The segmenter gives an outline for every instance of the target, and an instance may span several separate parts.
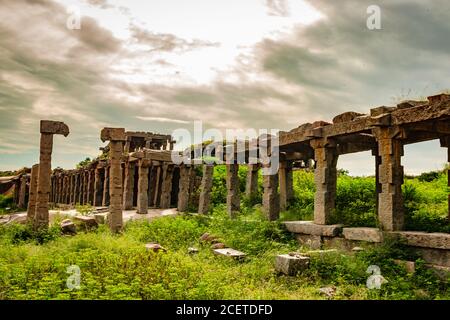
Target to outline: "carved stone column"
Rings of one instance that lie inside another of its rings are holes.
[[[211,194],[213,178],[214,166],[209,164],[204,164],[203,167],[203,175],[200,188],[199,206],[198,213],[202,214],[206,214],[209,212],[210,206]]]
[[[161,190],[161,196],[160,207],[164,209],[170,208],[171,204],[172,182],[174,166],[171,164],[164,163],[163,168],[163,172]]]
[[[124,128],[104,128],[101,132],[101,140],[104,142],[108,140],[110,141],[110,151],[109,155],[110,159],[110,201],[108,222],[111,232],[118,232],[122,230],[123,223],[122,208],[122,201],[123,197],[122,186],[122,176],[121,161],[123,149],[123,143],[126,138]]]
[[[258,193],[258,175],[259,165],[257,164],[248,164],[248,168],[246,180],[246,196],[250,198]]]
[[[190,178],[191,174],[190,171],[193,170],[192,167],[184,164],[183,163],[180,167],[180,173],[179,188],[178,199],[177,210],[180,212],[184,212],[188,210],[189,203],[189,199],[190,189],[189,191],[190,183]]]
[[[401,164],[401,157],[403,154],[403,144],[401,140],[401,131],[395,127],[380,127],[372,130],[375,136],[378,144],[378,153],[381,159],[381,163],[379,166],[379,182],[381,185],[381,193],[379,194],[378,213],[378,219],[383,229],[387,231],[403,230],[404,220],[404,213],[402,192],[403,176],[403,167]]]
[[[128,162],[126,163],[125,164],[125,170],[123,198],[123,209],[126,210],[131,210],[133,207],[133,201],[134,183],[135,167],[135,163],[133,162]]]
[[[110,168],[108,164],[105,168],[104,181],[103,189],[102,206],[109,206],[109,201],[110,201],[109,197],[110,197],[109,193],[110,179]]]
[[[280,162],[279,173],[280,198],[280,210],[287,210],[288,201],[292,199],[293,195],[293,183],[292,168],[292,164],[289,160]]]
[[[23,174],[20,179],[20,186],[19,190],[18,207],[20,208],[25,208],[26,190],[27,178],[26,174]]]
[[[61,134],[65,136],[69,135],[69,129],[66,124],[60,122],[42,120],[40,124],[41,139],[40,142],[40,158],[38,178],[38,183],[36,205],[35,221],[34,225],[36,229],[41,228],[48,228],[49,218],[49,210],[48,212],[49,204],[50,187],[51,167],[51,159],[53,144],[53,134]]]
[[[27,221],[31,223],[35,222],[34,221],[36,209],[37,190],[38,182],[38,172],[39,164],[36,164],[32,166],[30,184],[29,195],[27,213]]]
[[[94,188],[93,205],[96,206],[100,206],[102,205],[103,195],[103,190],[102,171],[103,171],[105,166],[104,163],[98,163],[96,167],[94,173]]]
[[[440,139],[441,147],[443,147],[447,148],[447,162],[448,160],[447,168],[448,184],[449,190],[450,188],[450,174],[449,170],[450,166],[449,167],[450,161],[450,136],[448,136]],[[450,222],[450,193],[448,196],[448,219]]]
[[[240,210],[240,199],[239,178],[238,174],[239,164],[226,164],[226,174],[227,196],[227,212],[231,218],[235,218]]]
[[[263,209],[265,213],[268,220],[273,222],[279,218],[280,208],[280,200],[278,190],[278,173],[272,174],[263,175]]]
[[[150,163],[150,161],[144,158],[139,159],[138,166],[138,188],[137,209],[137,213],[142,214],[147,214],[149,205],[148,192],[148,174]]]
[[[310,142],[314,150],[316,167],[314,173],[314,179],[316,187],[316,191],[314,201],[314,222],[317,224],[325,225],[330,223],[331,216],[335,210],[336,187],[337,183],[337,167],[338,155],[335,144],[333,141],[326,139],[317,139]]]

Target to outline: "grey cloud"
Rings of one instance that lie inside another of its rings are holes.
[[[188,40],[180,38],[172,34],[160,33],[156,33],[149,31],[143,29],[135,25],[131,25],[130,29],[132,32],[133,36],[139,44],[143,44],[150,47],[149,51],[161,51],[166,52],[177,51],[182,52],[204,47],[218,46],[220,44],[207,41],[200,40],[198,39]]]
[[[286,0],[266,0],[265,2],[269,12],[269,15],[277,16],[281,16],[284,17],[289,15],[289,9]]]

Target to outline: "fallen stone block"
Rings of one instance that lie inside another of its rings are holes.
[[[215,243],[219,242],[217,238],[217,236],[212,235],[208,233],[204,233],[200,238],[200,242],[206,242]]]
[[[160,251],[164,252],[168,251],[166,249],[159,244],[157,243],[149,243],[145,245],[146,249],[150,251],[156,252],[160,252]]]
[[[243,259],[246,255],[246,254],[237,250],[230,248],[225,248],[221,249],[214,249],[213,252],[217,255],[219,255],[229,257],[236,259]]]
[[[361,252],[365,250],[364,248],[360,247],[356,247],[352,248],[352,251],[355,252]]]
[[[94,216],[75,216],[74,219],[80,222],[86,229],[90,229],[97,228],[98,226],[98,224]]]
[[[310,221],[288,221],[284,223],[288,231],[295,233],[332,237],[337,236],[342,232],[343,225],[339,224],[333,225],[321,225],[315,224]]]
[[[107,220],[107,213],[98,213],[94,214],[94,217],[97,223],[100,224],[105,224]]]
[[[336,288],[332,286],[333,287],[323,287],[319,289],[319,293],[326,296],[329,300],[330,299],[336,294]]]
[[[290,276],[294,276],[301,272],[309,267],[310,258],[305,256],[299,255],[282,254],[277,256],[275,262],[275,268],[277,272]]]
[[[397,265],[401,266],[405,268],[406,272],[411,274],[415,273],[415,262],[411,261],[407,261],[398,259],[395,259],[394,262]]]
[[[425,266],[433,271],[438,278],[445,281],[450,279],[450,267],[441,266],[432,264],[426,264]]]
[[[60,224],[60,227],[63,234],[67,234],[72,235],[76,234],[76,225],[69,219],[65,219],[67,220],[63,220]]]
[[[381,231],[377,228],[358,227],[356,228],[343,228],[343,235],[345,239],[352,240],[372,242],[379,243],[383,241],[383,235]]]

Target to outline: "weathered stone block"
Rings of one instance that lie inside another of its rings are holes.
[[[98,224],[94,216],[75,216],[74,219],[78,221],[87,229],[94,228],[98,227]]]
[[[415,262],[413,261],[408,261],[396,259],[395,258],[394,263],[397,265],[404,267],[408,274],[409,273],[415,273]]]
[[[63,135],[67,137],[69,134],[69,129],[67,125],[63,122],[47,120],[41,120],[40,125],[40,133],[55,134],[59,134]]]
[[[393,232],[389,232],[387,233],[398,237],[405,241],[408,245],[418,247],[432,248],[450,250],[450,234],[446,233],[431,233],[411,231],[395,231]]]
[[[237,259],[241,259],[245,257],[246,255],[246,254],[237,250],[229,248],[225,248],[221,249],[216,249],[212,251],[217,255],[219,255],[233,258]]]
[[[322,236],[318,235],[296,234],[295,236],[297,241],[299,245],[306,246],[313,250],[320,249],[322,245]]]
[[[160,251],[164,252],[168,251],[166,249],[159,244],[155,243],[149,243],[145,245],[146,249],[150,251],[156,252],[160,252]]]
[[[339,224],[333,225],[321,225],[315,224],[310,221],[288,221],[284,223],[288,231],[295,233],[324,236],[328,236],[330,237],[337,236],[342,232],[343,225]]]
[[[76,234],[76,225],[69,219],[65,219],[67,220],[63,220],[60,224],[61,230],[63,234]]]
[[[293,276],[297,275],[300,272],[308,268],[309,266],[310,259],[311,258],[299,255],[292,256],[288,254],[285,254],[276,256],[275,264],[275,268],[277,272],[282,273],[286,275]]]
[[[105,213],[98,213],[94,214],[94,217],[97,223],[100,224],[104,224],[106,223],[107,215],[109,214]]]
[[[103,128],[101,132],[100,139],[101,137],[102,142],[109,141],[126,141],[125,129],[123,128]]]
[[[343,228],[343,235],[346,239],[350,240],[354,240],[372,242],[382,242],[383,240],[383,235],[381,231],[377,228],[357,227],[359,228]]]

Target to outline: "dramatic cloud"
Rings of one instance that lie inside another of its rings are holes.
[[[131,130],[169,133],[180,126],[192,129],[193,120],[202,120],[205,128],[271,128],[289,130],[303,123],[321,119],[330,121],[336,114],[351,110],[367,113],[370,107],[395,103],[402,99],[421,98],[449,88],[450,44],[447,40],[450,29],[450,6],[443,0],[384,1],[348,0],[335,1],[267,0],[229,1],[212,4],[209,0],[187,5],[185,1],[150,2],[115,0],[0,0],[0,171],[37,162],[39,119],[64,120],[72,128],[69,138],[58,137],[55,141],[54,166],[70,167],[87,156],[95,156],[98,152],[100,129],[104,126],[119,126]],[[431,144],[407,149],[405,168],[408,173],[436,167],[446,160],[443,151]],[[338,165],[352,169],[352,173],[372,173],[373,159],[367,154],[343,157]],[[366,26],[367,7],[374,4],[381,7],[382,29],[370,31]],[[81,29],[67,29],[66,24],[70,13],[67,9],[74,6],[82,12]],[[408,161],[408,153],[416,155],[424,149],[429,157],[421,163]]]

